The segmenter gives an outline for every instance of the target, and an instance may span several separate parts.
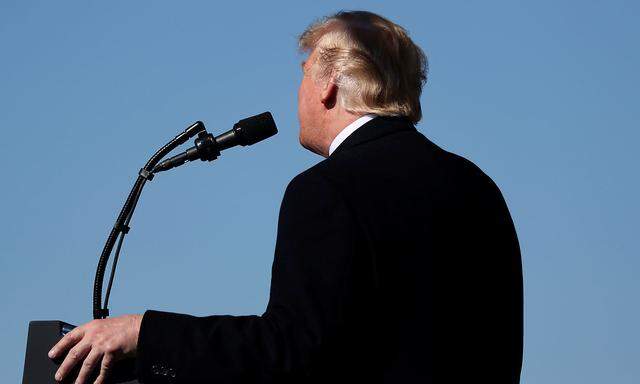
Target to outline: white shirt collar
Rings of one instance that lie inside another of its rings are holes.
[[[330,145],[329,150],[329,155],[331,155],[340,144],[349,136],[360,127],[377,116],[378,115],[372,114],[366,114],[357,119],[347,126],[335,137]]]

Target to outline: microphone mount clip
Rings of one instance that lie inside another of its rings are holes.
[[[197,150],[199,157],[202,161],[212,161],[216,159],[221,154],[214,136],[212,134],[205,131],[198,132],[198,136],[195,140],[195,146]]]

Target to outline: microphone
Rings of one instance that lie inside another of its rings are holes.
[[[181,165],[187,162],[199,159],[203,161],[211,161],[216,159],[220,155],[220,151],[239,145],[244,146],[251,145],[270,137],[278,133],[276,125],[270,112],[265,112],[260,114],[240,120],[235,124],[232,129],[215,137],[211,134],[204,131],[204,126],[202,122],[197,122],[193,125],[198,125],[202,126],[202,130],[198,134],[198,138],[194,141],[195,145],[184,152],[163,161],[156,165],[153,169],[153,173],[165,171]]]

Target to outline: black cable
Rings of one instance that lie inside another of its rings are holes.
[[[104,247],[99,260],[94,283],[93,306],[93,313],[94,319],[98,319],[107,317],[107,314],[103,310],[101,303],[102,299],[102,287],[105,269],[110,255],[117,239],[121,232],[128,217],[134,199],[139,192],[144,181],[143,177],[138,177],[123,206],[113,228],[112,228]]]
[[[105,315],[109,316],[108,304],[114,278],[122,244],[125,236],[125,232],[121,232],[116,249],[114,257],[111,268],[103,306],[102,310]]]
[[[129,223],[133,216],[133,213],[135,209],[141,194],[144,184],[142,184],[137,192],[132,205],[131,210],[125,222],[124,227],[120,229],[120,235],[114,256],[111,268],[107,287],[105,295],[103,308],[103,312],[107,315],[109,314],[108,305],[110,295],[115,275],[120,253],[124,238],[130,229]]]

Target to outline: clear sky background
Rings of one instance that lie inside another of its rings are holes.
[[[505,196],[518,231],[524,263],[526,319],[523,383],[640,383],[639,232],[639,132],[640,7],[636,1],[353,1],[229,2],[33,1],[3,0],[0,4],[0,215],[0,383],[16,383],[21,381],[29,320],[60,319],[77,325],[90,320],[93,278],[98,257],[108,233],[140,167],[155,150],[192,122],[202,120],[213,134],[228,130],[237,120],[270,109],[281,133],[254,147],[228,150],[214,163],[198,162],[160,175],[146,186],[122,253],[111,301],[111,314],[141,313],[148,308],[194,314],[261,314],[266,307],[279,206],[288,180],[322,159],[299,146],[297,139],[296,93],[301,76],[295,38],[315,18],[342,9],[365,9],[377,12],[404,26],[430,58],[430,77],[422,98],[424,117],[417,128],[440,146],[471,159],[495,180]]]

